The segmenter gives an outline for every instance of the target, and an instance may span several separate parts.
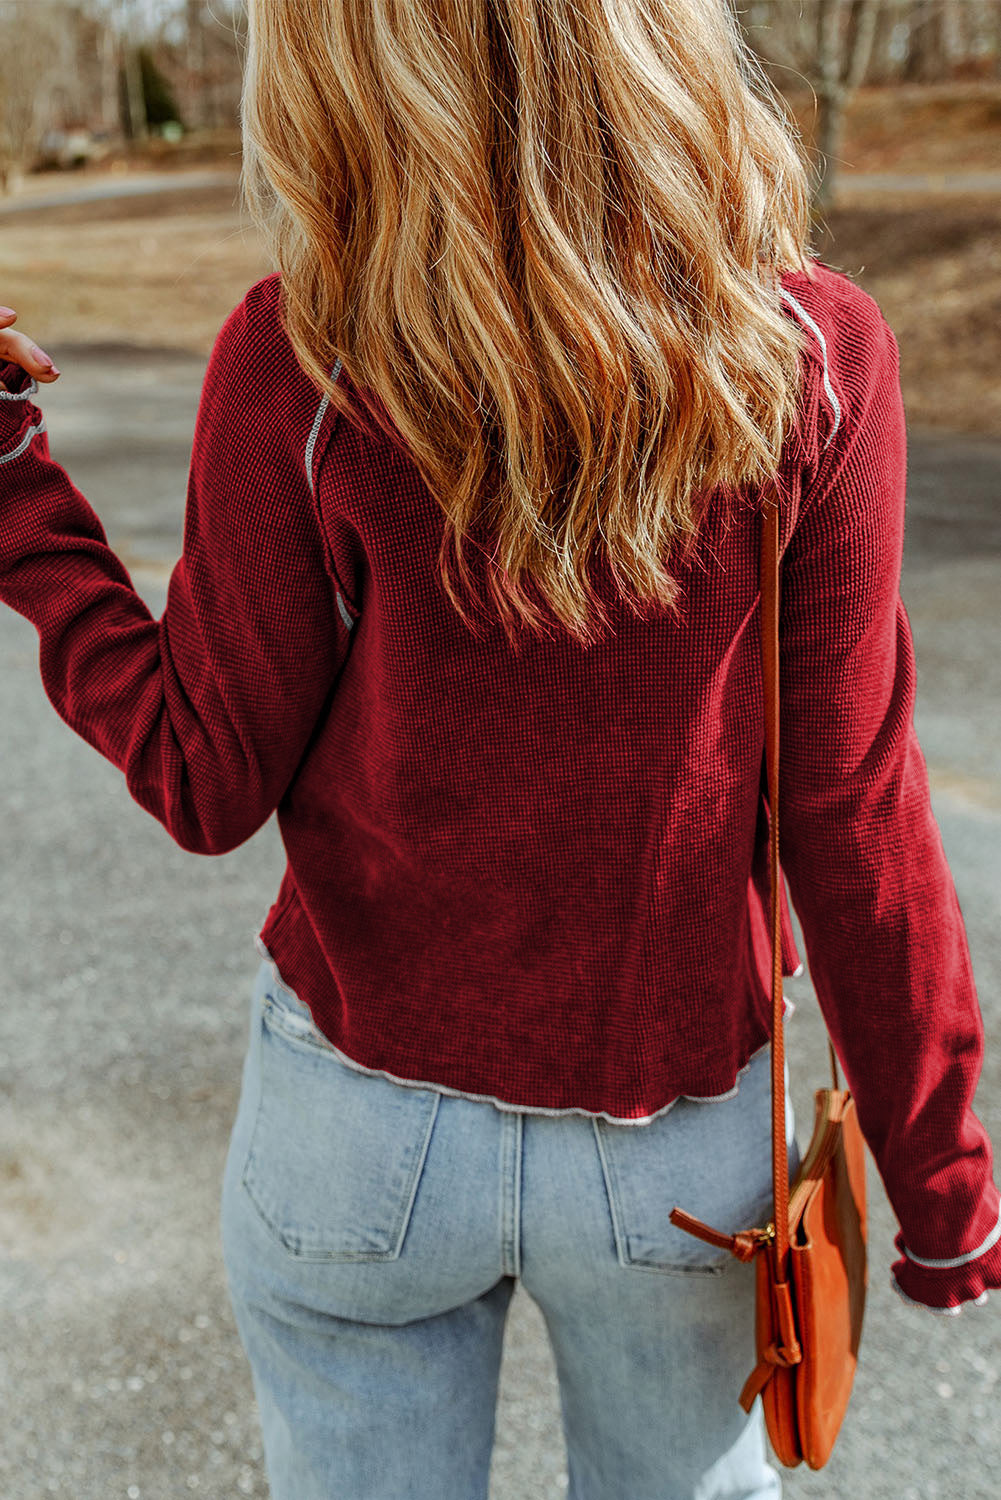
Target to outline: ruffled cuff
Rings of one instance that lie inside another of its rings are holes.
[[[6,389],[0,389],[0,465],[16,459],[27,450],[36,434],[46,430],[44,418],[41,412],[30,400],[39,390],[37,381],[20,366],[11,361],[0,361],[0,383]]]
[[[964,1307],[979,1306],[986,1304],[990,1298],[987,1289],[971,1301],[960,1305],[941,1307],[931,1306],[927,1303],[917,1302],[904,1293],[894,1274],[890,1276],[890,1285],[900,1299],[910,1305],[922,1308],[925,1311],[934,1315],[960,1316]]]
[[[956,1315],[964,1303],[983,1305],[990,1290],[1001,1291],[1001,1211],[998,1221],[980,1245],[968,1253],[941,1260],[926,1260],[908,1251],[901,1231],[896,1234],[894,1244],[904,1257],[891,1265],[893,1287],[904,1299],[936,1312]]]
[[[15,361],[0,361],[0,383],[6,388],[0,391],[0,402],[8,403],[25,402],[39,390],[37,380]],[[0,406],[0,413],[7,409]]]

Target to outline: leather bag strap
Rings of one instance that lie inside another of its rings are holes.
[[[785,1067],[779,847],[779,504],[776,490],[774,501],[768,500],[762,511],[760,570],[762,667],[765,711],[765,752],[768,782],[772,969],[772,1113],[774,1254],[778,1275],[783,1280],[788,1257],[789,1187],[785,1098]],[[828,1037],[834,1090],[840,1089],[836,1051]]]

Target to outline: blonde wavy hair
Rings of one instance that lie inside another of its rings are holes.
[[[490,591],[512,645],[516,617],[534,631],[546,627],[523,585],[531,579],[560,622],[584,645],[609,621],[587,577],[591,551],[600,541],[621,597],[676,609],[681,588],[664,563],[691,550],[709,494],[758,486],[773,476],[797,405],[802,329],[781,311],[777,276],[787,267],[810,274],[811,164],[781,100],[742,37],[730,0],[251,0],[242,99],[242,198],[281,274],[284,327],[303,370],[356,427],[366,427],[348,391],[329,377],[336,360],[379,428],[406,447],[447,520],[439,560],[443,588],[462,618],[475,630],[454,588],[447,555],[451,540],[462,579],[471,583],[462,543],[483,531]]]

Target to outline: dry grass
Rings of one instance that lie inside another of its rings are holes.
[[[1001,205],[986,198],[901,197],[881,199],[878,209],[868,203],[842,207],[828,215],[828,232],[815,241],[824,261],[847,273],[876,299],[900,346],[902,387],[908,419],[914,424],[982,435],[1001,436]]]
[[[239,213],[234,138],[215,140],[215,165],[233,171],[232,187],[176,188],[156,195],[28,211],[0,219],[0,301],[18,308],[20,325],[59,361],[60,346],[81,342],[131,343],[192,350],[207,356],[220,325],[251,283],[272,270],[254,227]],[[900,344],[904,396],[910,422],[1001,437],[1001,195],[852,197],[846,178],[844,192],[813,241],[824,260],[848,273],[877,299]],[[857,170],[984,169],[1001,166],[1001,86],[977,84],[952,89],[870,90],[860,92],[850,113],[843,157]],[[49,183],[30,178],[26,195],[73,184],[66,174],[51,174]],[[184,164],[210,162],[191,146]],[[137,171],[166,166],[166,160],[137,162]],[[799,100],[800,116],[811,102]]]
[[[221,323],[251,283],[270,272],[256,230],[237,212],[235,176],[233,188],[182,189],[144,196],[25,211],[0,220],[0,300],[19,310],[18,326],[29,332],[57,360],[59,343],[120,342],[188,349],[207,355]]]
[[[1001,170],[1001,82],[979,82],[863,88],[857,91],[846,110],[845,131],[839,160],[845,171],[856,172],[970,170]],[[808,143],[812,140],[816,106],[810,93],[789,94],[789,104]]]

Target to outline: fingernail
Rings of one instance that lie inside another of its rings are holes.
[[[58,377],[61,373],[59,369],[53,365],[52,365],[50,369],[50,373]]]
[[[5,306],[0,306],[0,316],[4,317],[9,316],[16,316],[16,310]]]
[[[31,345],[31,352],[41,364],[47,367],[51,367],[53,362],[49,356],[37,346]]]

